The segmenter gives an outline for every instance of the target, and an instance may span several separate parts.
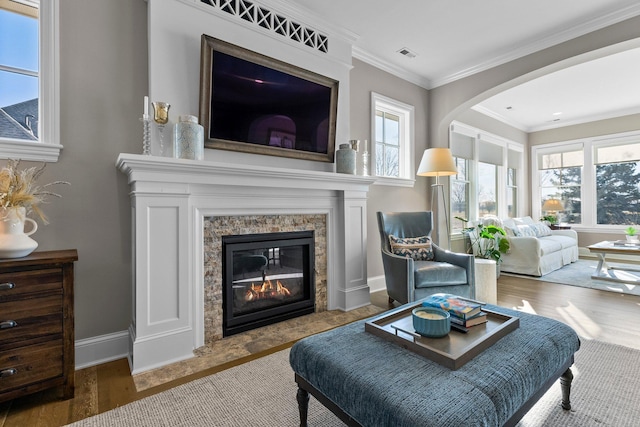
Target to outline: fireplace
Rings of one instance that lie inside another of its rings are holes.
[[[132,203],[132,260],[134,268],[133,316],[129,330],[129,361],[134,374],[193,357],[193,350],[223,337],[222,237],[250,233],[293,232],[314,229],[315,277],[315,304],[318,310],[350,310],[370,304],[366,257],[367,238],[366,203],[367,191],[376,178],[292,168],[279,168],[226,162],[196,161],[130,154],[120,154],[116,165],[127,177],[131,187]]]
[[[223,272],[223,336],[228,336],[295,317],[315,312],[314,231],[297,231],[259,234],[231,235],[222,237]]]

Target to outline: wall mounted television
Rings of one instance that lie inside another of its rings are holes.
[[[200,122],[204,127],[205,147],[326,162],[334,162],[338,85],[337,81],[203,34],[201,39]]]

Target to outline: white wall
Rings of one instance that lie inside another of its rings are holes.
[[[351,46],[348,41],[313,25],[309,27],[329,36],[329,53],[323,53],[256,25],[201,3],[185,0],[149,0],[149,93],[152,101],[165,101],[171,104],[170,116],[174,118],[182,114],[198,115],[201,35],[205,34],[339,81],[338,110],[336,130],[336,146],[349,140],[349,72],[351,68]],[[277,157],[208,149],[205,152],[205,159],[235,163],[252,164],[315,170],[334,171],[334,165],[330,163],[307,161]],[[297,18],[295,22],[306,23]]]

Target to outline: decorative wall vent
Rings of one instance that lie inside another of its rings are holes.
[[[247,0],[201,0],[201,2],[222,11],[268,30],[319,51],[323,53],[328,53],[328,37],[318,32],[277,13]]]

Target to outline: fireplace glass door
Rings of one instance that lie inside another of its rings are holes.
[[[275,233],[229,236],[223,236],[224,267],[223,272],[223,334],[226,336],[305,314],[311,313],[315,310],[314,250],[314,242],[313,231]]]

